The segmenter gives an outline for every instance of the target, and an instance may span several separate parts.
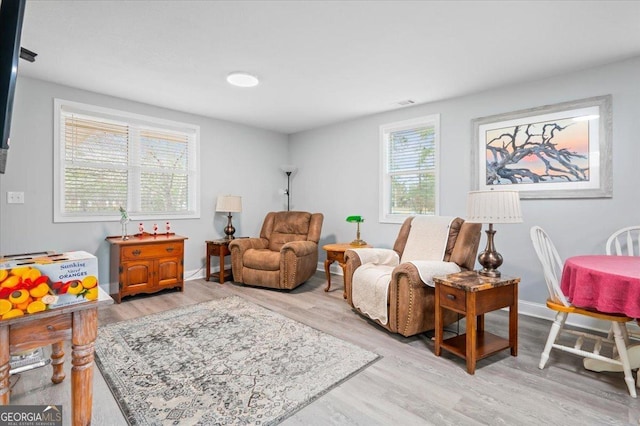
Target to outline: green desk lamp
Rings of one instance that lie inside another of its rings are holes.
[[[360,223],[364,221],[364,219],[360,216],[348,216],[346,219],[347,222],[353,223],[357,223],[357,234],[356,239],[351,242],[350,244],[356,246],[368,245],[365,241],[360,238]]]

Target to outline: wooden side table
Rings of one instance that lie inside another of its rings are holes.
[[[225,269],[225,256],[230,255],[229,244],[232,240],[221,239],[219,240],[214,240],[206,241],[206,280],[209,281],[212,276],[222,284],[228,279],[230,279],[232,275],[232,269]],[[211,256],[219,256],[219,272],[211,274]]]
[[[521,278],[507,277],[491,278],[480,275],[474,271],[466,271],[459,273],[434,277],[435,293],[435,355],[440,357],[442,348],[466,360],[468,374],[474,374],[477,360],[484,358],[510,347],[511,356],[517,356],[518,302],[518,284]],[[505,307],[509,307],[509,336],[508,340],[484,331],[484,314]],[[462,314],[466,316],[466,333],[443,341],[443,308]]]
[[[373,247],[369,245],[352,245],[349,243],[337,243],[335,244],[327,244],[322,247],[326,252],[326,259],[324,263],[325,272],[327,280],[327,287],[325,288],[325,292],[330,291],[331,284],[330,265],[335,262],[338,262],[342,269],[344,275],[346,263],[345,265],[344,254],[347,249],[368,248]],[[343,298],[347,299],[346,289],[343,289]]]

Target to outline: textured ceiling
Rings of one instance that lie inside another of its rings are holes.
[[[28,0],[21,45],[38,53],[36,63],[20,62],[19,74],[171,109],[223,119],[285,133],[293,133],[377,112],[400,108],[396,102],[408,99],[423,103],[467,94],[515,83],[529,81],[640,55],[640,1],[215,1],[84,1]],[[257,88],[234,88],[225,83],[227,73],[238,70],[250,71],[262,80]]]

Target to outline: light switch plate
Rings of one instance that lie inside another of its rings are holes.
[[[24,204],[24,192],[16,192],[8,191],[7,194],[7,203],[12,204]]]

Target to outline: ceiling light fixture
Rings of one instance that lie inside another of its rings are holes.
[[[259,81],[257,77],[248,73],[244,72],[231,72],[227,77],[227,82],[232,85],[240,87],[253,87],[258,85]]]

